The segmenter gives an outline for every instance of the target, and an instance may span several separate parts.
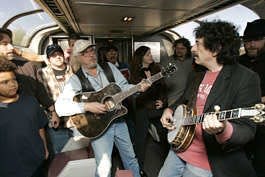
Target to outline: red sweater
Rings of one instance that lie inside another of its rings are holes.
[[[177,153],[178,156],[186,162],[190,164],[206,170],[211,170],[203,138],[202,133],[202,124],[197,124],[195,130],[195,135],[191,145],[190,145],[186,151],[179,153]],[[204,106],[211,89],[219,73],[220,72],[213,72],[207,71],[205,75],[203,80],[200,85],[198,91],[196,103],[197,114],[199,115],[203,113]],[[220,135],[215,135],[217,140],[220,144],[224,142],[230,138],[232,134],[233,130],[233,129],[232,125],[228,122],[227,121],[227,125],[223,133],[219,134]]]

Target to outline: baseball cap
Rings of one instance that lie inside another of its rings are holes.
[[[51,58],[49,57],[55,52],[59,52],[64,53],[61,47],[57,44],[50,44],[52,45],[48,45],[46,49],[46,52],[47,58]]]
[[[77,56],[88,48],[91,47],[95,46],[96,45],[91,42],[93,41],[81,39],[79,40],[77,40],[74,45],[73,50],[73,56]]]

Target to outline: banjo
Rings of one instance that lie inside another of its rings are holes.
[[[193,139],[195,132],[195,128],[196,124],[202,123],[206,115],[215,114],[216,114],[218,120],[221,121],[234,119],[245,118],[249,118],[255,122],[256,123],[260,123],[265,121],[265,118],[263,117],[265,113],[263,110],[265,109],[265,105],[263,104],[257,104],[251,107],[234,109],[222,111],[205,113],[201,115],[194,115],[194,111],[189,109],[188,108],[187,106],[182,104],[177,107],[175,111],[171,122],[174,127],[175,125],[175,129],[169,131],[167,137],[169,144],[171,144],[173,148],[176,152],[182,152],[186,150],[190,145]]]

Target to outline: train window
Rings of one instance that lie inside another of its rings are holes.
[[[1,13],[0,18],[0,24],[2,27],[9,28],[13,33],[13,41],[14,45],[24,47],[28,47],[31,38],[33,34],[39,30],[44,28],[49,27],[56,25],[56,23],[51,18],[51,17],[41,10],[39,6],[32,0],[27,0],[23,1],[19,0],[14,0],[14,2],[10,3],[6,1],[1,5],[0,9]],[[16,6],[12,5],[16,3]]]
[[[197,19],[199,21],[209,21],[218,19],[223,20],[230,22],[231,22],[237,26],[239,30],[241,37],[246,26],[247,22],[255,20],[260,18],[257,14],[248,8],[240,4],[211,14],[201,18]],[[199,24],[195,21],[193,22],[189,22],[178,26],[172,29],[172,30],[176,32],[181,36],[183,36],[187,38],[191,41],[191,44],[194,44],[195,42],[193,31]]]
[[[38,5],[32,0],[12,0],[12,4],[11,1],[7,1],[1,2],[0,11],[0,26],[1,26],[9,19],[15,16],[15,15],[30,11],[40,9]]]
[[[23,18],[20,18],[15,21],[10,25],[9,29],[10,29],[13,31],[14,35],[13,40],[15,45],[21,46],[25,46],[28,44],[29,40],[29,39],[33,33],[41,29],[49,26],[56,25],[46,13],[42,12],[42,13],[33,14],[28,16],[24,16]]]

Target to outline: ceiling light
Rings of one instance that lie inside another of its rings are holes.
[[[126,16],[122,18],[122,21],[126,23],[131,22],[134,20],[134,17],[128,16]]]

